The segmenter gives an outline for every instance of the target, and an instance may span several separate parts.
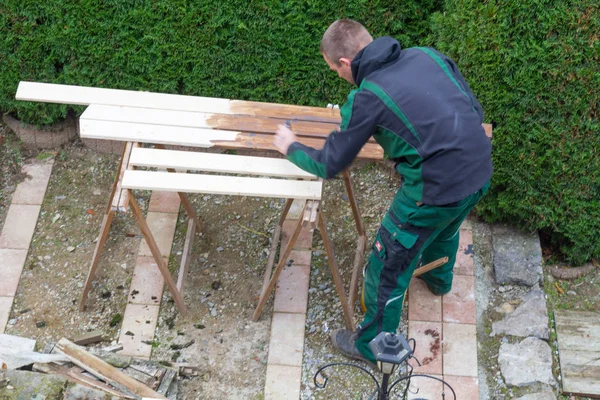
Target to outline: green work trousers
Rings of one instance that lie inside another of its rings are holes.
[[[363,293],[366,313],[359,327],[356,344],[361,354],[373,362],[376,362],[367,344],[381,331],[396,332],[400,321],[405,294],[415,269],[420,264],[424,265],[445,256],[450,259],[447,263],[421,276],[432,290],[439,295],[450,291],[453,278],[453,269],[458,248],[460,225],[472,209],[483,196],[489,187],[489,182],[480,190],[461,201],[445,206],[418,205],[415,201],[408,198],[400,187],[390,208],[377,232],[365,272]]]

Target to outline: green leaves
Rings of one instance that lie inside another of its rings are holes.
[[[491,0],[484,2],[476,0],[447,0],[445,14],[436,14],[432,19],[437,47],[455,59],[486,111],[486,121],[495,121],[493,158],[495,167],[492,188],[478,209],[490,220],[507,220],[526,230],[539,229],[553,231],[552,238],[560,247],[569,261],[576,264],[600,255],[600,206],[600,136],[598,126],[598,105],[600,101],[600,47],[597,42],[600,29],[600,6],[596,0],[578,0],[568,3],[558,0]]]

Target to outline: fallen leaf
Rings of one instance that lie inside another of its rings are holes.
[[[559,282],[555,282],[555,286],[557,289],[558,293],[562,295],[563,294],[565,293],[564,289],[562,289],[558,283]]]
[[[95,215],[95,213],[92,209],[88,209],[87,208],[86,213],[91,215]]]

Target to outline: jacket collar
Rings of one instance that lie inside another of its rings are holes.
[[[365,77],[385,66],[385,65],[398,59],[401,52],[401,46],[398,41],[390,37],[381,37],[376,39],[359,52],[352,61],[351,68],[354,81],[359,86]]]

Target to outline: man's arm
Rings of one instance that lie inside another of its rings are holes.
[[[322,149],[318,150],[297,142],[296,137],[287,127],[280,125],[274,143],[278,150],[287,156],[290,161],[304,170],[323,178],[332,178],[345,168],[352,162],[363,146],[375,131],[376,127],[376,121],[373,108],[369,106],[378,101],[373,94],[359,89],[351,92],[346,103],[341,110],[342,122],[340,131],[334,131],[328,136]]]

